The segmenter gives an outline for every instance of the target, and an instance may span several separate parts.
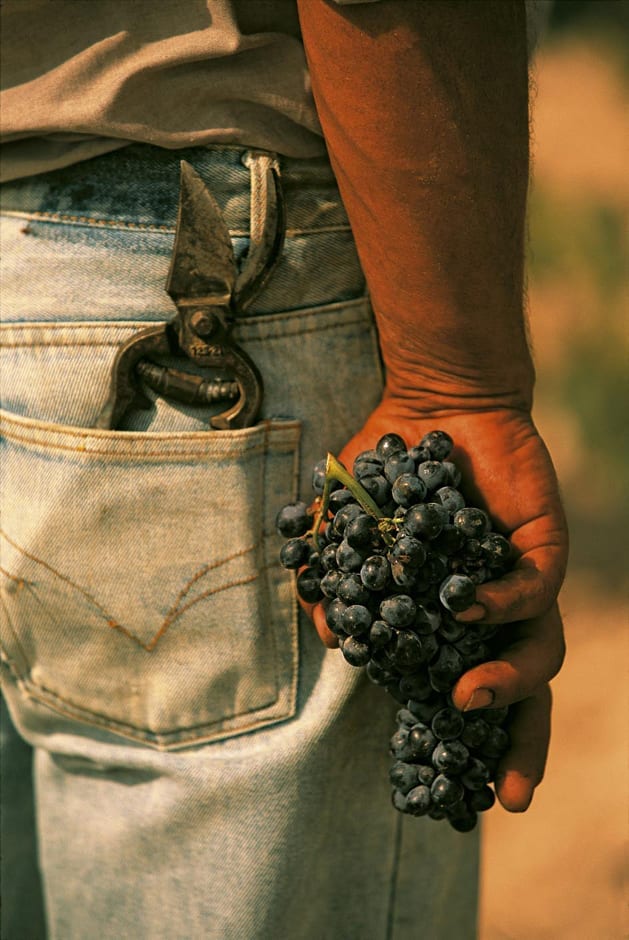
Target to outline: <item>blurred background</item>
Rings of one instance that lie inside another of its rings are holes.
[[[629,440],[627,228],[629,201],[629,128],[627,102],[629,70],[629,4],[621,0],[556,0],[534,67],[532,140],[533,174],[529,224],[529,317],[537,370],[536,421],[552,453],[561,482],[571,530],[571,560],[561,603],[568,647],[564,669],[554,682],[553,739],[545,778],[528,813],[517,818],[496,807],[485,820],[480,940],[623,940],[629,936],[627,874],[629,720],[627,670],[628,654]]]

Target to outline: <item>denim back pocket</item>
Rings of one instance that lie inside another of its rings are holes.
[[[265,421],[243,432],[111,433],[53,424],[2,412],[3,489],[7,497],[2,512],[2,641],[4,658],[24,693],[55,711],[159,748],[178,747],[247,731],[290,717],[295,708],[297,641],[296,606],[290,580],[279,567],[273,518],[279,504],[295,493],[300,427],[296,421]]]

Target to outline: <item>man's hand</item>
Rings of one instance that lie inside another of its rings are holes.
[[[516,812],[526,809],[543,774],[549,740],[551,699],[548,682],[559,671],[564,655],[563,631],[556,600],[564,576],[567,556],[567,533],[554,470],[543,442],[526,413],[512,411],[464,412],[417,419],[409,409],[388,398],[377,408],[359,434],[344,448],[339,460],[351,471],[354,458],[361,450],[373,447],[382,434],[396,430],[411,447],[429,430],[442,429],[449,433],[457,445],[451,457],[463,472],[462,488],[469,504],[486,509],[496,529],[509,538],[518,556],[514,570],[503,578],[477,587],[477,605],[456,616],[460,621],[502,624],[500,658],[471,669],[459,679],[453,691],[453,703],[462,710],[483,707],[515,705],[511,727],[512,747],[501,763],[496,788],[504,808]],[[326,624],[324,605],[305,605],[324,644],[332,649],[339,643]]]
[[[503,643],[500,660],[470,669],[456,684],[453,695],[458,708],[499,705],[515,703],[511,731],[513,744],[500,769],[496,792],[505,807],[515,812],[526,808],[543,771],[549,736],[550,697],[548,682],[562,663],[564,638],[555,600],[564,575],[567,550],[566,528],[551,460],[530,418],[534,372],[527,343],[523,308],[526,200],[528,181],[528,82],[525,9],[522,0],[411,3],[401,0],[339,7],[324,0],[297,0],[318,113],[368,285],[377,324],[386,377],[385,399],[339,457],[350,470],[355,453],[373,446],[384,432],[399,432],[411,447],[428,430],[440,428],[452,435],[468,501],[487,510],[499,531],[509,536],[519,558],[514,572],[477,590],[478,605],[459,617],[500,624]],[[311,613],[325,645],[336,645],[319,605]]]

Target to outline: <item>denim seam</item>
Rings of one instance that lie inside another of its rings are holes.
[[[147,652],[152,652],[173,623],[189,609],[201,600],[227,589],[254,581],[259,577],[260,571],[279,565],[279,561],[266,564],[252,576],[240,579],[233,579],[203,592],[182,606],[178,606],[195,582],[207,573],[255,551],[262,543],[262,537],[253,545],[238,551],[225,558],[211,564],[205,565],[184,585],[166,614],[161,625],[147,644],[143,643],[133,632],[116,621],[95,597],[83,587],[55,568],[43,559],[29,552],[13,540],[7,533],[0,529],[0,535],[20,554],[46,569],[81,595],[95,608],[110,628],[117,630]],[[34,583],[13,575],[5,569],[0,569],[5,576],[23,586]]]
[[[64,348],[117,347],[121,344],[119,340],[106,340],[80,341],[44,342],[26,342],[2,343],[2,347],[7,349],[28,348]],[[364,323],[365,319],[361,318],[315,327],[306,327],[302,329],[288,330],[278,335],[278,338],[297,336],[342,329],[346,327]],[[269,336],[252,336],[242,338],[248,343],[268,342]],[[112,328],[116,328],[117,324],[112,320]],[[252,321],[259,317],[250,317]],[[167,322],[165,321],[146,321],[150,322]],[[236,333],[240,332],[236,327]],[[65,323],[66,328],[70,325]]]
[[[81,226],[136,231],[145,231],[172,234],[177,230],[174,224],[145,223],[111,219],[98,219],[87,216],[77,216],[60,213],[47,212],[34,210],[27,211],[3,210],[0,215],[4,217]],[[349,223],[340,223],[333,225],[310,227],[290,227],[285,230],[285,237],[289,238],[307,235],[346,232],[352,231]],[[247,229],[229,228],[230,238],[247,238],[251,235]]]
[[[215,731],[210,738],[233,736],[251,731],[258,727],[284,720],[294,712],[290,706],[278,714],[232,727],[223,727],[243,717],[259,713],[273,708],[280,701],[280,695],[264,704],[212,721],[202,722],[196,725],[190,725],[172,732],[153,732],[146,728],[107,718],[99,713],[76,705],[39,683],[33,682],[31,678],[17,675],[11,667],[9,656],[6,661],[8,667],[28,695],[37,701],[54,709],[55,705],[45,699],[50,697],[56,704],[56,710],[73,718],[79,716],[80,720],[86,720],[85,716],[89,716],[93,724],[115,733],[126,734],[119,729],[127,729],[126,736],[133,740],[167,746],[171,744],[194,745],[202,742],[204,738],[198,733],[202,729],[210,729],[214,726],[219,726],[218,735]],[[183,736],[197,731],[196,736],[190,741]],[[38,697],[37,692],[43,693],[46,698]],[[221,726],[225,733],[221,735]]]

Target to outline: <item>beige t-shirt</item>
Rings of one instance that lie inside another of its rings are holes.
[[[288,156],[304,158],[323,154],[324,145],[313,101],[295,0],[2,0],[0,127],[0,180],[6,181],[62,167],[139,141],[170,149],[224,143],[272,150]],[[334,0],[337,4],[375,2],[371,0]]]

